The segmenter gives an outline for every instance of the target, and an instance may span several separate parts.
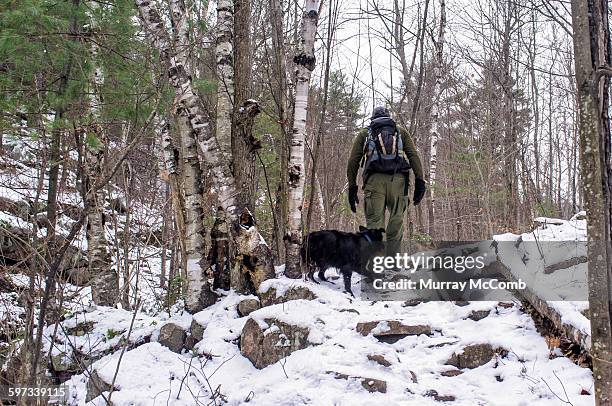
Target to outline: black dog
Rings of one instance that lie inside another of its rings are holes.
[[[326,269],[333,267],[339,269],[343,277],[346,292],[353,295],[351,288],[351,279],[352,271],[364,275],[367,261],[376,245],[382,241],[384,229],[370,229],[360,226],[359,233],[350,233],[333,230],[323,230],[308,234],[305,239],[300,251],[302,262],[308,269],[308,278],[318,284],[314,277],[314,273],[318,268],[318,279],[327,281],[324,275]]]

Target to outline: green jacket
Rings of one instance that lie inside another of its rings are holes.
[[[353,144],[347,167],[347,177],[349,186],[357,185],[357,176],[362,158],[364,154],[364,144],[368,134],[367,128],[360,130],[353,143]],[[415,178],[423,179],[423,174],[421,162],[412,140],[407,130],[398,125],[397,128],[399,129],[402,139],[403,147],[403,151],[412,168]]]

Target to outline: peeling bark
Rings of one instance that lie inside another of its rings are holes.
[[[250,212],[241,208],[236,198],[237,193],[234,178],[231,172],[230,167],[211,128],[210,119],[200,99],[195,93],[191,83],[191,79],[185,67],[185,62],[173,55],[170,48],[170,42],[162,19],[150,0],[136,0],[142,22],[149,35],[154,47],[158,48],[163,65],[167,67],[168,79],[175,91],[176,99],[180,106],[182,113],[188,117],[191,128],[198,141],[204,158],[210,170],[212,182],[218,193],[219,209],[226,217],[229,224],[229,232],[237,252],[236,265],[244,274],[248,275],[254,287],[258,287],[261,281],[274,276],[271,252],[257,228]]]
[[[290,147],[287,184],[288,188],[288,213],[286,234],[284,238],[286,249],[286,264],[285,275],[292,278],[299,278],[301,275],[299,251],[302,241],[302,215],[305,179],[304,150],[310,78],[315,66],[314,45],[317,27],[319,0],[305,0],[301,32],[301,42],[294,60],[296,67],[296,87],[293,132]]]
[[[217,76],[218,80],[217,102],[216,135],[221,150],[228,160],[231,161],[231,146],[232,114],[234,99],[234,78],[233,55],[233,0],[217,0],[216,49]]]

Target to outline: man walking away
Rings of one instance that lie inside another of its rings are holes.
[[[403,232],[403,215],[409,202],[408,194],[409,186],[409,170],[412,169],[415,179],[413,202],[415,206],[421,202],[426,190],[421,163],[413,142],[407,130],[396,124],[385,107],[376,107],[373,111],[369,127],[361,130],[355,138],[347,166],[348,190],[348,199],[352,211],[356,214],[356,205],[359,201],[358,196],[357,176],[359,167],[363,166],[363,178],[364,206],[367,228],[371,229],[384,228],[385,210],[389,211],[389,218],[386,227],[386,240],[399,242],[402,238]]]

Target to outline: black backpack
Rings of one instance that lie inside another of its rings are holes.
[[[368,128],[368,134],[364,144],[364,150],[365,162],[363,174],[365,179],[370,173],[383,173],[387,174],[406,173],[410,170],[410,165],[406,159],[403,152],[403,143],[401,134],[394,121],[388,117],[382,117],[374,119]]]

